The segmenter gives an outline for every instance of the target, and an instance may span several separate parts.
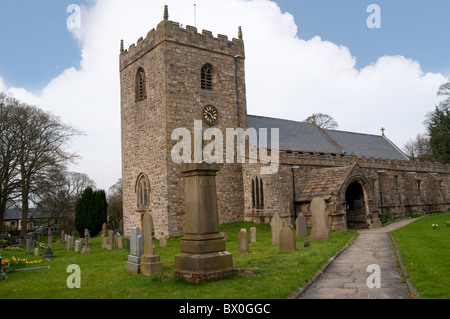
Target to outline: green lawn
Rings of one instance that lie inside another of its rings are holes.
[[[26,267],[33,267],[50,265],[50,269],[34,271],[8,273],[8,278],[0,282],[0,299],[9,298],[32,298],[47,299],[51,298],[114,299],[122,298],[137,299],[152,298],[183,299],[216,299],[220,298],[251,299],[274,299],[287,298],[307,280],[313,277],[323,264],[346,244],[352,241],[356,235],[356,231],[338,232],[331,232],[332,240],[311,242],[311,247],[300,248],[300,244],[309,238],[297,238],[297,252],[279,252],[279,247],[271,245],[270,225],[239,222],[220,226],[222,231],[228,234],[227,250],[233,254],[234,267],[238,270],[233,274],[220,281],[195,283],[188,283],[174,276],[174,255],[179,252],[180,237],[169,239],[169,247],[160,248],[156,242],[156,251],[161,257],[163,268],[162,274],[150,276],[137,275],[126,271],[126,264],[128,253],[126,249],[111,251],[101,248],[101,237],[92,238],[89,242],[91,254],[82,254],[65,250],[65,244],[55,242],[52,246],[56,258]],[[249,227],[257,227],[258,242],[250,244],[250,253],[238,253],[237,236],[241,228],[246,228],[250,235]],[[81,270],[81,288],[68,289],[66,282],[68,277],[67,268],[70,264],[77,264]],[[0,251],[4,259],[23,258],[30,260],[43,259],[32,255],[27,255],[24,251]],[[41,255],[45,252],[41,248]]]
[[[450,221],[450,214],[434,214],[415,221],[408,225],[392,232],[401,254],[407,273],[408,278],[419,294],[421,299],[450,299],[450,278],[449,274],[450,266],[450,226],[447,228],[447,221]],[[432,228],[432,224],[438,224],[436,229]]]

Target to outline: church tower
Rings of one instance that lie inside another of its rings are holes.
[[[126,50],[121,42],[120,64],[122,147],[122,178],[124,214],[124,230],[127,237],[133,225],[141,227],[141,215],[145,212],[151,212],[154,220],[156,238],[165,238],[182,235],[184,230],[184,202],[183,177],[179,170],[180,164],[174,163],[171,156],[171,149],[180,141],[171,139],[172,132],[178,128],[187,128],[193,137],[194,121],[201,121],[203,131],[211,126],[222,130],[224,140],[223,153],[225,157],[225,144],[226,128],[247,128],[247,119],[244,62],[245,56],[241,29],[239,27],[238,38],[230,40],[224,35],[213,36],[211,32],[204,30],[200,33],[192,26],[181,27],[178,23],[170,21],[167,6],[164,11],[164,19],[144,37],[139,39]],[[216,179],[219,216],[220,223],[244,220],[244,193],[242,177],[242,164],[232,163],[227,164],[224,160]]]

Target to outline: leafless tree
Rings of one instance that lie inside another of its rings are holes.
[[[21,194],[22,224],[21,236],[26,235],[30,200],[33,200],[33,196],[51,188],[57,177],[65,168],[67,164],[75,159],[76,155],[64,149],[72,137],[81,134],[78,130],[62,122],[58,117],[35,106],[28,105],[11,98],[11,102],[7,103],[8,107],[8,117],[2,117],[0,121],[5,128],[1,130],[2,144],[8,145],[3,140],[7,140],[12,144],[8,146],[12,151],[8,160],[1,163],[2,171],[12,171],[14,175],[7,178],[16,184],[13,194]],[[8,154],[7,150],[1,149],[1,153]],[[5,183],[4,176],[1,183]]]
[[[336,122],[332,116],[326,114],[320,113],[313,113],[312,115],[305,119],[305,122],[313,124],[323,129],[335,129],[338,127],[338,123]]]

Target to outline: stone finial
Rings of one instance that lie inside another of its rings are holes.
[[[238,31],[238,37],[241,41],[243,38],[242,30],[241,26],[239,26]]]
[[[382,136],[385,136],[385,132],[384,134],[385,131],[385,128],[383,127],[381,128]]]
[[[169,18],[168,9],[168,5],[165,5],[164,10],[164,19],[166,22]]]
[[[120,53],[123,53],[124,51],[124,43],[123,38],[120,42]]]

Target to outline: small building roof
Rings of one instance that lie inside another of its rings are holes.
[[[303,188],[300,192],[300,195],[296,198],[296,202],[310,202],[313,198],[318,197],[323,198],[325,201],[334,195],[338,195],[340,189],[352,171],[356,164],[354,164],[349,166],[317,169],[312,170]]]

